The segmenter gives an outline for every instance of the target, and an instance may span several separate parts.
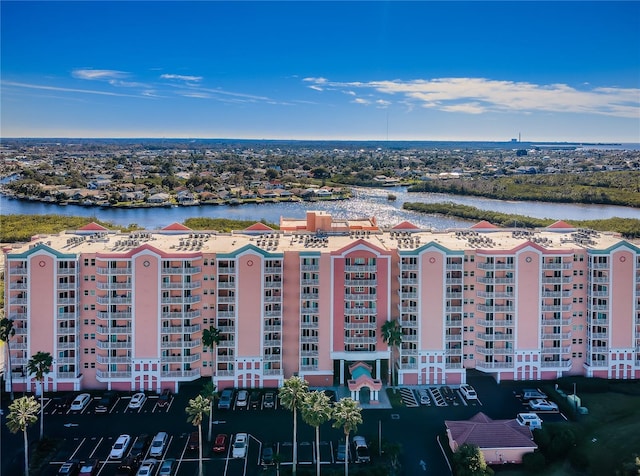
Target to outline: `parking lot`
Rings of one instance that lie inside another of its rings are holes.
[[[45,399],[45,434],[60,440],[60,445],[40,475],[54,476],[65,462],[72,459],[81,461],[98,460],[96,475],[114,476],[122,460],[109,458],[112,446],[120,434],[131,434],[131,441],[124,458],[143,433],[151,437],[160,431],[166,431],[169,437],[162,455],[155,460],[159,463],[167,459],[175,460],[174,474],[184,476],[198,474],[198,449],[189,449],[189,436],[196,428],[187,422],[185,410],[189,400],[201,390],[200,386],[183,387],[179,393],[162,402],[158,396],[149,391],[146,399],[137,409],[128,408],[132,395],[124,393],[118,395],[104,412],[97,412],[102,394],[93,395],[85,407],[77,412],[60,406],[63,395]],[[448,475],[448,466],[436,439],[443,431],[443,420],[468,419],[480,410],[495,419],[515,418],[518,413],[531,411],[527,400],[517,397],[512,387],[501,387],[491,379],[483,378],[473,383],[477,393],[476,398],[466,398],[457,386],[424,386],[399,389],[404,405],[394,409],[363,409],[363,423],[354,434],[364,435],[369,443],[376,442],[380,435],[384,440],[401,443],[403,450],[401,461],[405,474]],[[266,390],[250,390],[248,399],[239,405],[234,396],[227,411],[215,408],[212,429],[212,441],[208,442],[208,418],[203,422],[202,433],[205,443],[203,447],[203,462],[206,475],[242,476],[265,474],[261,465],[262,448],[269,445],[280,458],[283,465],[291,465],[293,457],[291,412],[281,407],[277,397],[265,405]],[[323,466],[339,467],[344,463],[336,461],[338,442],[343,437],[341,429],[333,429],[330,424],[323,424],[320,430],[321,444],[316,448],[314,428],[299,421],[298,427],[298,462],[301,466],[314,465],[318,457]],[[232,458],[231,446],[237,432],[246,432],[248,436],[247,454],[240,458]],[[229,435],[224,452],[213,453],[213,440],[220,433]],[[538,412],[543,421],[561,421],[565,417],[559,412]],[[3,448],[3,460],[14,457],[14,464],[19,464],[20,459]],[[12,446],[19,449],[21,444],[19,435],[10,435]],[[31,427],[32,442],[37,438],[37,428]],[[142,460],[149,459],[147,450]]]

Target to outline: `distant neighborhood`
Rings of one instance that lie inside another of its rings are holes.
[[[4,178],[0,192],[17,198],[62,204],[70,203],[91,206],[122,207],[193,206],[259,202],[337,200],[350,198],[352,186],[392,187],[439,180],[520,175],[640,170],[640,150],[584,148],[566,145],[539,145],[515,143],[499,147],[419,146],[413,143],[370,144],[364,143],[241,141],[83,140],[5,139],[0,147],[0,176]]]

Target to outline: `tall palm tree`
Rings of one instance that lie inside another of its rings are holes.
[[[320,476],[320,454],[319,456],[320,433],[319,426],[331,419],[333,411],[329,397],[322,391],[314,391],[304,395],[301,406],[301,413],[304,421],[311,426],[315,427],[316,445],[316,475]]]
[[[294,376],[285,380],[279,391],[280,400],[283,406],[293,412],[293,459],[292,474],[295,476],[297,469],[297,411],[300,406],[305,394],[309,393],[308,384],[302,377]]]
[[[345,397],[336,402],[333,409],[334,428],[342,428],[345,435],[345,476],[348,476],[349,446],[349,434],[357,429],[357,425],[361,424],[362,422],[361,408],[359,403],[349,397]]]
[[[213,382],[215,372],[214,361],[214,357],[215,349],[221,340],[220,331],[215,326],[211,326],[207,329],[203,329],[202,342],[204,346],[209,348],[211,355],[210,361],[211,369],[211,381]]]
[[[397,377],[395,374],[395,365],[394,358],[395,352],[402,342],[402,329],[397,320],[388,320],[381,326],[382,340],[391,348],[390,355],[390,361],[392,380],[391,385],[397,384]]]
[[[14,394],[12,384],[12,368],[11,359],[10,344],[10,340],[15,334],[15,330],[13,324],[13,319],[3,318],[0,321],[0,341],[6,343],[7,348],[8,364],[9,383],[10,393],[10,397],[13,402],[14,398]]]
[[[209,413],[208,438],[209,443],[212,438],[212,428],[214,412],[214,406],[216,395],[216,386],[213,382],[209,381],[204,384],[200,394],[204,397],[209,399],[210,405],[209,409]]]
[[[47,352],[38,351],[28,362],[27,369],[29,375],[33,375],[38,382],[40,382],[41,387],[40,398],[40,439],[43,439],[43,411],[44,407],[43,403],[44,387],[44,382],[46,374],[48,374],[53,363],[53,358],[51,354]]]
[[[203,476],[202,446],[202,431],[201,426],[204,415],[208,415],[210,410],[210,399],[202,396],[203,395],[197,395],[194,399],[190,399],[186,408],[186,412],[188,415],[187,421],[198,427],[199,441],[199,476]]]
[[[27,396],[16,399],[9,407],[10,414],[7,417],[7,426],[12,433],[23,432],[24,442],[24,455],[25,475],[29,476],[28,443],[27,428],[38,420],[39,404],[33,396]]]

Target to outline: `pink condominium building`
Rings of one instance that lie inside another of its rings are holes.
[[[475,369],[501,380],[552,379],[565,375],[627,379],[640,378],[640,247],[618,235],[574,228],[563,221],[539,230],[501,229],[483,221],[467,229],[438,231],[420,229],[406,221],[383,231],[373,219],[338,220],[323,212],[308,212],[304,219],[282,219],[279,231],[260,224],[232,233],[194,231],[176,223],[160,230],[129,233],[109,230],[92,223],[79,230],[34,238],[31,242],[6,248],[5,310],[15,327],[6,366],[12,373],[14,389],[34,388],[33,379],[24,372],[29,358],[39,350],[51,353],[55,362],[46,380],[46,390],[114,389],[121,390],[178,390],[180,383],[213,375],[218,387],[275,387],[296,373],[314,386],[346,385],[355,364],[364,363],[375,381],[388,382],[391,364],[396,366],[400,385],[457,384],[465,382],[467,369]],[[381,326],[388,320],[397,320],[401,327],[401,343],[391,349],[382,337]],[[202,341],[203,330],[213,326],[221,332],[213,353]]]

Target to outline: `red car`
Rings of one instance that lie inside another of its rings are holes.
[[[223,453],[227,451],[228,438],[228,434],[218,434],[215,439],[214,442],[213,448],[213,452],[218,453]]]

